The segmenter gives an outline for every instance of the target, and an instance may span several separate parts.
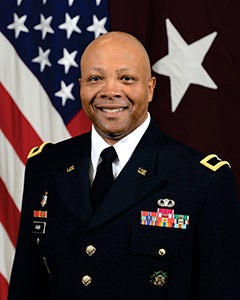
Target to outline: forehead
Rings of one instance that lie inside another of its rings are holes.
[[[100,66],[103,64],[114,65],[118,64],[120,69],[126,68],[126,69],[132,66],[138,65],[140,68],[140,65],[146,65],[147,61],[146,55],[140,46],[134,41],[123,39],[105,39],[94,43],[89,46],[85,51],[82,57],[81,62],[81,68],[89,68],[91,65]]]
[[[110,32],[108,33],[100,36],[89,44],[85,50],[83,54],[83,56],[89,52],[97,51],[98,49],[105,50],[105,51],[110,48],[113,48],[118,47],[124,49],[128,49],[128,51],[138,51],[136,52],[142,53],[141,52],[147,55],[146,51],[141,42],[131,35],[126,33],[118,32]]]

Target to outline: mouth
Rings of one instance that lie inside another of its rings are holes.
[[[115,113],[123,111],[127,108],[125,107],[122,107],[118,108],[98,108],[102,111],[108,113]]]
[[[104,113],[111,114],[116,114],[122,112],[128,108],[128,106],[117,107],[113,107],[112,105],[112,107],[108,106],[109,107],[105,106],[97,106],[96,108],[99,110]]]

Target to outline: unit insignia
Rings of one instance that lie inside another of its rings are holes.
[[[44,207],[47,203],[48,193],[46,190],[44,194],[42,197],[41,202],[41,206]]]
[[[150,284],[157,288],[164,286],[166,284],[167,278],[168,277],[166,272],[159,270],[161,271],[155,271],[150,277],[150,281],[149,279]]]

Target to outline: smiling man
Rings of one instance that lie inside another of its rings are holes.
[[[151,77],[151,72],[149,59],[145,49],[135,38],[129,35],[121,33],[112,33],[107,36],[102,36],[87,47],[81,59],[81,67],[82,77],[80,81],[81,85],[81,98],[83,107],[88,116],[92,121],[96,130],[101,137],[110,144],[113,144],[133,131],[146,120],[149,102],[152,101],[154,86],[155,88],[155,77]]]
[[[240,203],[236,185],[229,162],[220,160],[214,153],[207,156],[181,144],[161,132],[148,112],[148,106],[152,99],[156,80],[151,74],[150,62],[145,49],[135,37],[123,32],[111,32],[101,36],[88,45],[81,58],[80,94],[83,108],[94,125],[89,133],[54,144],[45,144],[30,151],[26,171],[20,229],[9,292],[9,300],[165,300],[240,300],[240,257]]]

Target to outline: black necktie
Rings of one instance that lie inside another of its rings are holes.
[[[101,163],[98,165],[96,175],[94,180],[93,183],[91,191],[92,197],[92,202],[93,210],[94,210],[98,207],[106,192],[107,192],[114,180],[112,169],[112,162],[117,158],[117,154],[113,146],[110,147],[106,148],[102,151],[100,155],[102,159]]]

